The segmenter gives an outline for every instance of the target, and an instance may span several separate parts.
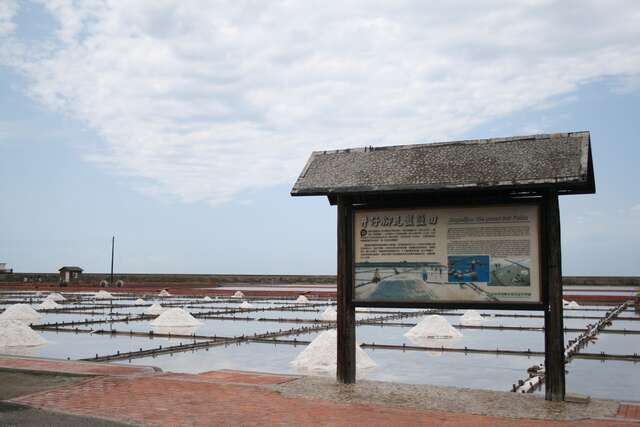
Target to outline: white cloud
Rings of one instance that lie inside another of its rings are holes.
[[[18,7],[15,1],[11,0],[4,0],[0,2],[0,37],[5,36],[11,33],[15,30],[15,24],[13,23],[13,19],[17,12]]]
[[[125,175],[144,178],[138,189],[160,195],[175,195],[186,201],[226,202],[241,192],[287,182],[292,183],[311,150],[354,146],[424,142],[454,137],[477,124],[517,111],[551,102],[554,97],[569,95],[582,83],[601,76],[636,76],[640,69],[640,7],[637,2],[459,2],[436,5],[425,1],[401,6],[398,2],[283,2],[135,1],[89,1],[79,6],[68,0],[47,1],[45,5],[60,24],[48,45],[26,45],[21,59],[12,63],[30,77],[30,94],[47,106],[83,120],[101,135],[106,143],[101,151],[91,150],[87,157]]]

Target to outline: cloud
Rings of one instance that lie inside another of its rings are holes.
[[[119,173],[141,179],[137,188],[160,197],[171,195],[189,201],[227,202],[241,193],[283,183],[292,183],[312,150],[357,146],[415,143],[447,139],[488,120],[551,102],[556,97],[571,94],[582,84],[600,76],[636,76],[640,68],[640,8],[637,2],[455,2],[439,4],[428,2],[281,2],[135,1],[89,1],[79,6],[70,1],[52,0],[43,4],[59,24],[45,44],[19,40],[21,56],[10,63],[29,77],[29,94],[49,108],[80,119],[98,132],[105,145],[87,148],[87,158]]]
[[[12,33],[15,29],[15,24],[13,23],[13,19],[17,12],[18,7],[15,1],[9,0],[3,0],[3,2],[0,2],[0,37],[5,36]]]

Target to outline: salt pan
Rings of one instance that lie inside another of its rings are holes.
[[[106,291],[102,290],[99,290],[94,296],[95,299],[112,299],[114,298],[112,294]]]
[[[46,310],[53,309],[62,308],[63,306],[51,300],[44,300],[44,301],[36,307],[39,309],[48,309]]]
[[[333,329],[323,332],[310,343],[290,364],[299,371],[319,374],[330,374],[335,375],[337,367],[337,330]],[[376,363],[357,344],[356,349],[356,367],[358,372],[376,367]]]
[[[474,310],[466,310],[460,320],[460,324],[467,326],[477,326],[483,323],[483,318],[478,311]]]
[[[239,308],[246,309],[254,308],[255,306],[253,304],[246,302],[248,301],[243,301],[239,306]]]
[[[440,339],[445,339],[461,337],[463,335],[457,329],[450,325],[448,321],[443,317],[439,315],[431,315],[423,318],[412,328],[405,334],[406,337],[419,339],[423,338]]]
[[[5,347],[34,346],[45,344],[46,342],[40,335],[22,322],[15,320],[0,320],[0,348]]]
[[[195,326],[200,325],[202,322],[195,318],[188,312],[180,308],[175,307],[168,309],[150,323],[151,326],[164,327],[172,327]]]
[[[331,307],[327,307],[323,313],[322,314],[322,320],[329,321],[336,321],[337,319],[337,313],[335,309]]]
[[[42,316],[30,306],[26,304],[15,304],[8,307],[0,316],[0,320],[16,320],[21,321],[26,323],[30,323],[37,320],[41,318]]]
[[[49,294],[48,294],[46,298],[47,300],[51,300],[57,302],[64,301],[67,299],[59,293],[53,292]]]
[[[158,315],[164,312],[166,310],[158,303],[154,303],[149,307],[145,310],[145,314],[152,315]]]

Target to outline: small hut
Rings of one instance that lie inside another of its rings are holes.
[[[66,286],[70,284],[79,282],[80,281],[83,270],[82,268],[75,266],[64,266],[58,270],[60,275],[59,281],[61,286]]]

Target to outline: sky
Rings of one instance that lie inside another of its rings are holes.
[[[335,274],[336,264],[336,210],[322,197],[292,198],[289,193],[312,150],[421,143],[586,130],[591,132],[597,194],[561,197],[563,274],[568,275],[640,275],[640,58],[640,3],[636,1],[456,1],[452,2],[346,1],[268,2],[236,1],[26,1],[0,0],[0,262],[7,262],[18,272],[51,272],[63,265],[78,265],[93,273],[109,269],[111,235],[116,235],[116,272],[163,273]]]

